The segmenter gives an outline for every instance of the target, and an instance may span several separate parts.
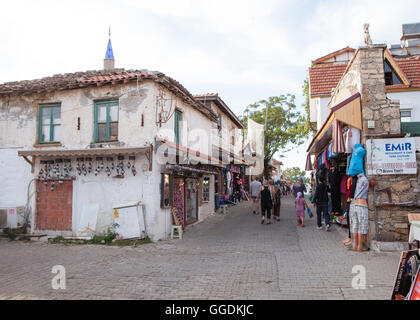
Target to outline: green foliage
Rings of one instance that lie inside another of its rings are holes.
[[[295,102],[295,96],[290,94],[271,97],[267,99],[261,100],[247,107],[246,111],[251,119],[260,124],[265,124],[267,108],[268,108],[268,118],[265,133],[264,166],[268,168],[267,164],[272,158],[275,153],[279,151],[285,152],[290,151],[286,147],[291,144],[295,145],[299,145],[304,142],[308,132],[305,128],[305,117],[302,113],[298,111]],[[266,176],[268,174],[266,169]]]
[[[4,229],[5,234],[6,233],[9,240],[9,241],[13,241],[17,238],[17,234],[11,229],[7,228],[8,229]]]
[[[283,171],[283,178],[286,180],[292,182],[290,183],[295,183],[299,177],[302,177],[303,179],[304,184],[308,184],[310,183],[310,179],[307,177],[306,176],[306,172],[299,169],[301,168],[298,167],[290,167],[292,168],[287,168],[284,170]]]

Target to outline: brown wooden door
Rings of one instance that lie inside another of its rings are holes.
[[[72,204],[73,182],[72,180],[66,180],[60,185],[57,180],[54,187],[54,191],[51,191],[51,184],[50,180],[45,186],[43,181],[38,181],[37,185],[38,189],[37,196],[37,204],[36,227],[37,230],[45,230],[68,231],[72,231]]]

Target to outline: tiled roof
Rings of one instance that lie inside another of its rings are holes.
[[[198,101],[205,103],[205,101],[213,101],[235,124],[241,128],[245,128],[243,124],[235,114],[226,104],[219,96],[218,93],[205,93],[207,94],[202,94],[194,95],[194,98]]]
[[[410,57],[400,58],[394,57],[395,60],[398,64],[409,80],[410,82],[410,87],[415,87],[420,88],[420,56],[412,56]]]
[[[112,70],[89,71],[54,75],[40,79],[19,81],[15,82],[8,82],[0,85],[0,96],[6,94],[25,94],[42,93],[63,90],[70,90],[92,86],[111,85],[125,83],[132,81],[136,81],[151,80],[163,86],[177,96],[197,109],[208,117],[213,120],[217,120],[217,115],[208,107],[196,100],[193,95],[178,82],[162,73],[157,71],[139,70],[112,69]]]
[[[310,92],[311,96],[330,95],[333,88],[335,88],[346,70],[347,64],[337,64],[328,63],[324,64],[315,65],[309,69],[310,88]]]

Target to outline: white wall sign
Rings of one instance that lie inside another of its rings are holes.
[[[367,140],[366,147],[367,145],[367,175],[381,175],[404,174],[417,174],[416,154],[415,156],[416,149],[415,140],[414,138],[397,138],[393,139],[377,139]]]

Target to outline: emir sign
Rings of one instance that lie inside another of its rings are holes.
[[[398,138],[396,139],[376,139],[368,140],[366,144],[367,148],[367,174],[371,175],[409,174],[417,174],[417,168],[415,151],[416,153],[415,138]]]

